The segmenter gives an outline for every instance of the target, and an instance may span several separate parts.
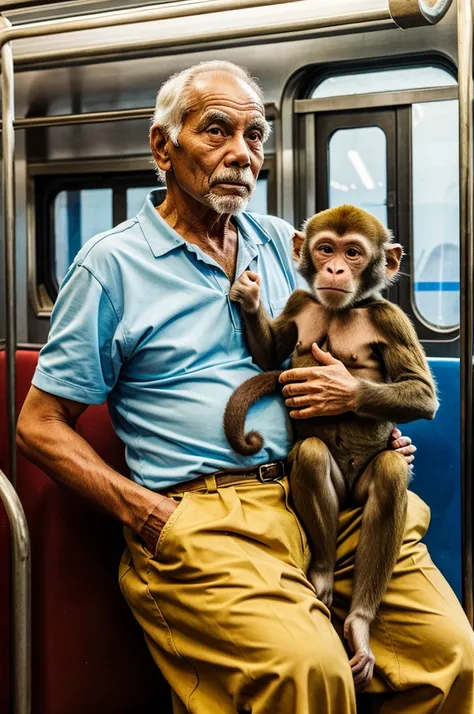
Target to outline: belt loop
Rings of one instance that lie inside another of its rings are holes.
[[[205,475],[205,481],[208,493],[217,493],[217,485],[216,478],[214,474],[209,474],[211,475]]]

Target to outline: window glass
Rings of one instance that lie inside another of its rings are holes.
[[[143,207],[146,198],[149,192],[158,188],[160,188],[155,184],[154,186],[144,187],[136,187],[128,188],[126,192],[127,215],[127,219],[133,218],[135,216],[140,212]],[[167,190],[164,187],[160,189],[164,192]]]
[[[383,224],[387,226],[387,195],[386,136],[380,127],[372,126],[337,130],[332,136],[329,143],[329,207],[333,207],[347,203],[354,204],[374,214]]]
[[[69,266],[85,242],[98,233],[109,230],[113,227],[113,210],[112,189],[85,189],[81,190],[63,190],[56,195],[54,203],[54,237],[55,259],[55,272],[58,284],[60,284]]]
[[[459,217],[458,104],[456,100],[417,104],[412,105],[413,236],[415,292],[415,304],[421,316],[434,326],[441,328],[455,327],[459,322]]]
[[[247,206],[246,211],[249,211],[264,215],[268,214],[268,176],[264,176],[257,179],[256,188]]]
[[[400,90],[436,87],[453,86],[457,84],[456,79],[445,70],[441,68],[428,66],[426,67],[400,68],[391,70],[384,70],[373,72],[366,72],[336,75],[326,79],[316,86],[311,96],[313,98],[318,98]]]

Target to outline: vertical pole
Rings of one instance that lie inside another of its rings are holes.
[[[473,624],[473,576],[472,521],[473,416],[473,286],[474,279],[473,240],[473,97],[472,66],[473,18],[471,0],[457,0],[459,110],[460,180],[460,325],[461,448],[462,542],[462,563],[463,567],[462,580],[463,604],[470,623]]]
[[[7,380],[7,415],[9,431],[9,476],[12,483],[16,487],[16,444],[15,440],[16,426],[16,366],[15,362],[16,340],[16,265],[15,230],[15,174],[14,161],[15,157],[14,116],[14,73],[11,43],[7,42],[1,49],[2,99],[2,137],[3,159],[3,208],[5,284],[6,318],[6,358]],[[12,24],[5,18],[0,16],[0,32],[9,28]]]
[[[10,482],[0,469],[0,498],[7,513],[10,527],[12,552],[12,639],[13,661],[13,699],[12,714],[31,714],[31,581],[30,558],[30,543],[27,523],[21,503],[15,490]]]

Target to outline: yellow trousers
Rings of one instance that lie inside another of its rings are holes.
[[[163,530],[153,555],[132,532],[125,528],[127,545],[119,570],[121,589],[143,631],[153,657],[173,689],[174,714],[240,714],[353,714],[357,710],[347,651],[338,635],[350,602],[353,567],[362,513],[360,508],[341,513],[333,607],[331,615],[305,577],[310,555],[305,534],[288,500],[288,481],[265,483],[250,481],[217,489],[213,477],[207,478],[207,491],[170,494],[181,501]],[[468,622],[453,592],[432,562],[421,539],[429,524],[429,509],[415,494],[410,493],[405,539],[394,574],[371,631],[371,644],[376,660],[376,671],[369,692],[389,692],[378,710],[384,714],[474,714],[474,637]]]

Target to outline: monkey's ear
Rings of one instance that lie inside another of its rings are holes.
[[[301,252],[305,239],[305,233],[301,231],[295,231],[292,237],[293,248],[292,253],[293,258],[295,261],[299,261],[301,257]]]
[[[403,256],[403,248],[401,244],[395,243],[389,243],[386,248],[386,272],[389,279],[393,278],[398,273],[402,256]]]

